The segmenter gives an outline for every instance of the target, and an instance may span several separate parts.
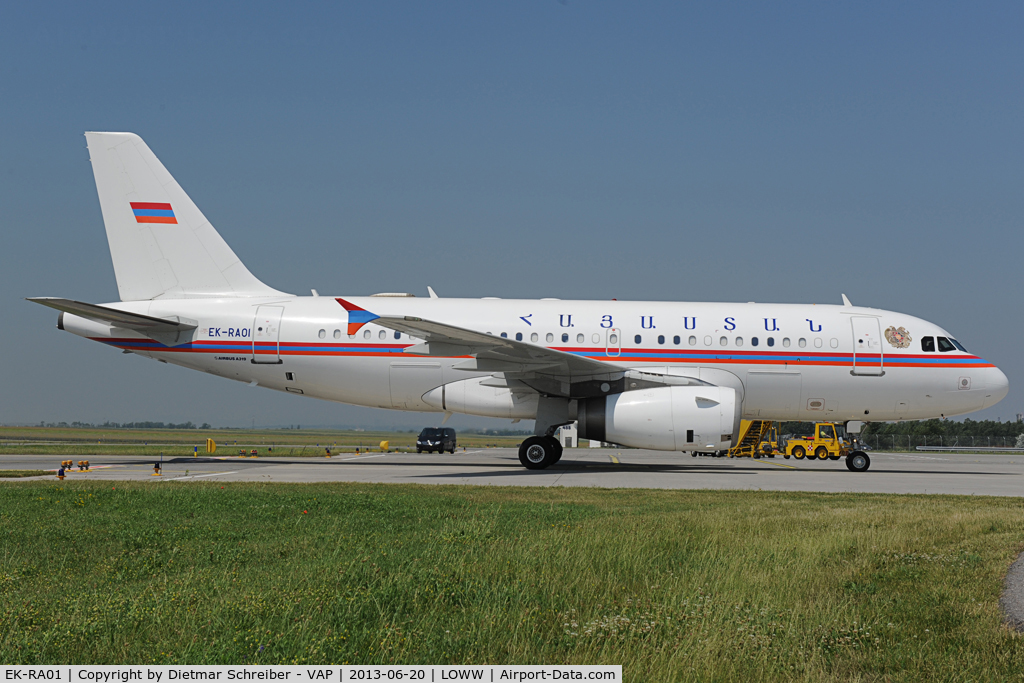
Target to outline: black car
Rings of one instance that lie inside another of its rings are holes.
[[[454,453],[456,446],[456,433],[454,429],[450,428],[424,428],[418,436],[416,445],[418,453],[436,451],[440,453],[447,450],[450,453]]]

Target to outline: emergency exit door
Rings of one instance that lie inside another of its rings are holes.
[[[280,326],[284,308],[280,306],[258,306],[253,324],[252,337],[253,341],[251,362],[255,364],[282,364],[279,348]]]
[[[883,361],[882,339],[879,319],[872,317],[853,316],[851,320],[853,336],[853,346],[854,350],[852,375],[872,375],[879,376],[884,374]]]

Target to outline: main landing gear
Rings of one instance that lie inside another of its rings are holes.
[[[855,472],[866,472],[870,466],[870,459],[867,454],[862,451],[852,451],[846,458],[846,464],[849,470]]]
[[[534,436],[524,440],[519,448],[519,458],[522,464],[528,469],[544,469],[557,462],[561,458],[563,449],[560,443],[552,436]]]

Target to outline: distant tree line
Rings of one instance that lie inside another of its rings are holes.
[[[64,428],[93,428],[116,429],[162,429],[181,430],[212,429],[210,423],[204,423],[198,427],[191,421],[183,423],[167,423],[156,421],[148,421],[121,423],[107,421],[101,424],[74,421],[70,423],[64,422],[46,422],[40,421],[39,427]]]

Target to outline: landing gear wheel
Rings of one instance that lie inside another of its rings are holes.
[[[545,437],[550,441],[553,446],[555,450],[555,457],[554,462],[558,462],[561,458],[563,453],[563,446],[556,438],[552,437]]]
[[[870,466],[870,459],[867,454],[861,451],[854,451],[847,456],[846,460],[846,464],[849,470],[855,472],[866,472]]]
[[[533,436],[523,441],[519,448],[519,458],[524,467],[534,470],[546,468],[555,463],[558,457],[557,443],[553,438]]]
[[[826,460],[829,455],[828,449],[824,446],[819,446],[815,451],[815,456],[820,460]]]
[[[798,446],[793,449],[792,455],[799,460],[803,460],[806,454],[806,450],[802,446]]]

